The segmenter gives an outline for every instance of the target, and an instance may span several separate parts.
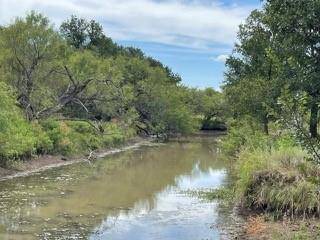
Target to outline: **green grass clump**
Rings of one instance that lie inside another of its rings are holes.
[[[200,198],[210,201],[218,200],[222,200],[226,202],[230,202],[234,200],[234,197],[235,193],[233,188],[225,187],[221,187],[223,188],[213,189],[211,191],[207,191],[199,192],[199,194],[198,194]]]
[[[293,218],[299,216],[310,216],[320,217],[320,167],[308,160],[310,157],[307,152],[300,147],[289,133],[285,133],[275,134],[276,130],[269,135],[265,135],[262,131],[248,124],[239,124],[230,129],[228,135],[221,143],[222,152],[227,156],[233,158],[236,162],[233,170],[236,177],[235,185],[236,193],[236,197],[244,207],[256,211],[269,213],[277,218],[279,217],[286,216]]]
[[[301,216],[320,216],[320,194],[319,190],[320,176],[320,168],[312,163],[306,160],[307,155],[304,151],[297,147],[287,147],[278,149],[274,148],[270,150],[244,151],[239,155],[239,159],[237,165],[238,180],[236,184],[237,188],[237,193],[245,207],[255,210],[271,213],[277,217],[285,215],[290,217]]]

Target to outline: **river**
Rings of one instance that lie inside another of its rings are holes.
[[[218,202],[206,202],[192,193],[195,191],[219,188],[227,182],[228,177],[225,163],[219,160],[216,144],[217,136],[195,136],[179,141],[172,141],[163,144],[146,146],[113,155],[96,161],[91,165],[87,163],[76,164],[46,171],[29,176],[0,182],[0,239],[26,240],[31,239],[70,239],[113,240],[124,239],[139,240],[144,239],[185,240],[220,239],[220,232],[216,225],[221,219]]]

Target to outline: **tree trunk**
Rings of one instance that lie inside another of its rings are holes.
[[[267,116],[265,116],[263,122],[263,126],[265,134],[269,135],[269,129],[268,125],[269,121]]]
[[[317,131],[318,129],[318,113],[319,109],[318,105],[316,101],[314,101],[311,103],[310,114],[310,120],[309,131],[312,138],[316,138],[318,135]]]

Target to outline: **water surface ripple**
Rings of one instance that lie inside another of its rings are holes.
[[[219,216],[217,202],[208,203],[189,193],[194,191],[217,188],[225,183],[227,174],[224,163],[218,161],[215,141],[216,137],[202,137],[192,141],[177,141],[150,147],[143,147],[114,155],[97,161],[91,166],[85,163],[68,166],[36,174],[32,176],[5,181],[0,183],[0,239],[72,239],[111,240],[129,239],[133,240],[148,239],[182,240],[209,239],[219,239],[219,231],[212,226],[218,222]]]

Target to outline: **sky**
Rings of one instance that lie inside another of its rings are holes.
[[[90,19],[94,19],[103,25],[105,34],[114,39],[117,43],[127,46],[140,47],[147,55],[159,60],[170,67],[173,71],[181,75],[184,85],[201,88],[210,87],[218,89],[222,82],[225,68],[224,63],[227,56],[231,54],[234,45],[239,24],[243,22],[253,9],[260,8],[261,0],[0,0],[0,25],[10,24],[18,16],[23,16],[32,9],[46,15],[58,27],[62,22],[73,14]]]

